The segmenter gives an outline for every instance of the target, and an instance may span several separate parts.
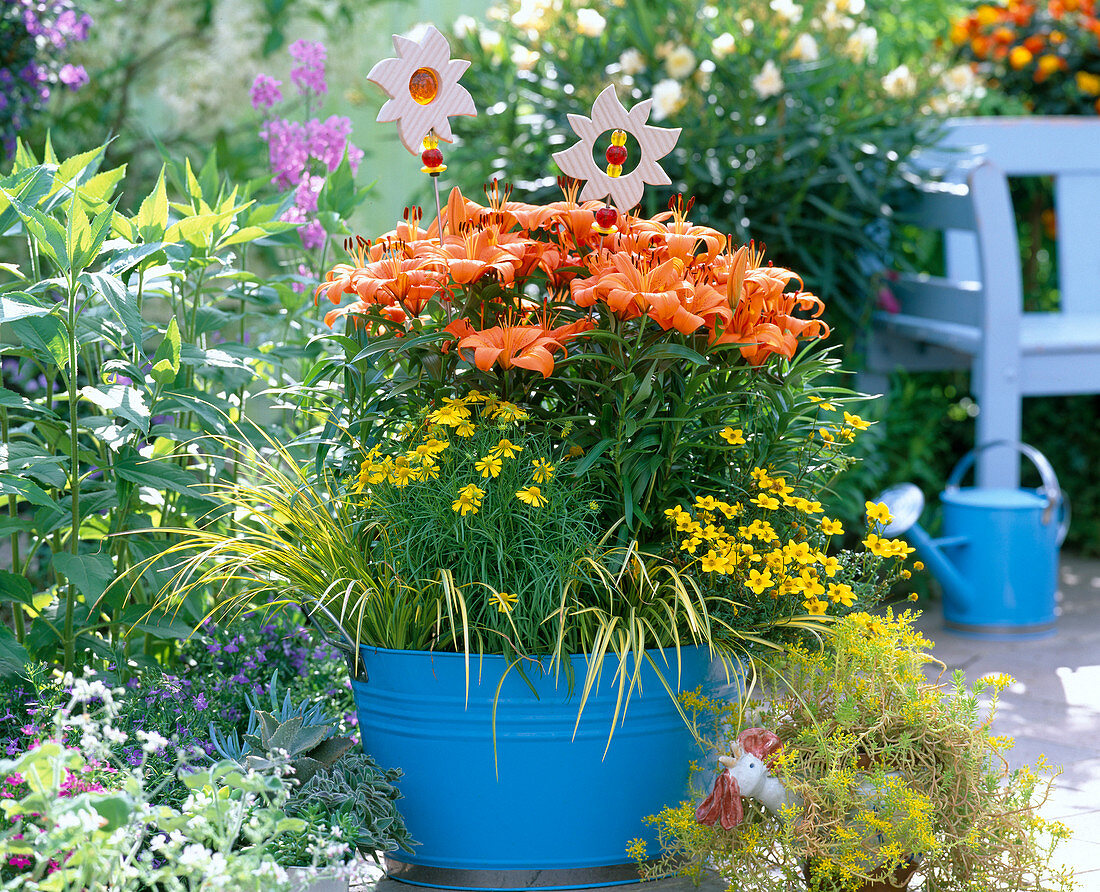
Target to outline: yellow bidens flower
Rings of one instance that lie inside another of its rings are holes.
[[[853,415],[844,410],[843,414],[845,422],[852,428],[862,431],[868,429],[871,423],[862,419],[859,415]]]
[[[749,501],[758,506],[770,510],[777,510],[780,506],[779,500],[762,492]]]
[[[827,592],[829,600],[835,603],[839,603],[845,607],[849,607],[853,606],[856,595],[851,586],[841,583],[830,583]]]
[[[746,581],[746,585],[757,595],[763,594],[764,591],[773,585],[773,579],[770,570],[766,569],[762,572],[752,568]]]
[[[495,447],[491,450],[490,455],[495,457],[512,458],[519,454],[524,447],[513,444],[509,439],[501,439]]]
[[[825,615],[828,606],[827,602],[822,601],[816,598],[809,598],[802,603],[809,615]]]
[[[884,539],[871,532],[863,542],[864,546],[875,556],[884,557],[905,557],[915,550],[902,539]]]
[[[817,404],[820,409],[827,411],[835,411],[835,408],[833,404],[814,395],[809,395],[808,397],[810,401]]]
[[[869,521],[881,523],[885,525],[891,523],[893,518],[886,503],[866,501],[865,505],[867,517]]]
[[[521,501],[533,507],[542,507],[548,504],[548,500],[542,495],[540,487],[536,486],[530,486],[516,492],[516,497]]]
[[[534,470],[533,477],[536,483],[541,484],[547,483],[553,476],[555,466],[544,459],[538,458],[531,461]]]
[[[844,531],[841,522],[838,520],[831,519],[826,516],[820,520],[820,529],[827,535],[841,535]]]
[[[720,432],[720,436],[728,443],[733,446],[745,444],[745,440],[742,428],[735,429],[727,427]]]
[[[505,613],[510,613],[518,602],[518,595],[513,593],[501,592],[497,592],[491,597],[492,602],[497,606],[498,612]]]
[[[478,459],[475,463],[475,469],[479,471],[482,477],[489,477],[496,478],[501,472],[503,465],[503,460],[499,457],[491,454]]]
[[[452,504],[452,509],[464,516],[468,513],[477,513],[482,503],[482,499],[485,492],[476,485],[471,483],[459,490],[459,496]]]

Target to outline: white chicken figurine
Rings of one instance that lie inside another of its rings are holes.
[[[723,829],[731,830],[743,820],[744,814],[741,796],[753,798],[774,814],[778,814],[781,808],[791,802],[792,798],[782,783],[769,771],[769,758],[783,746],[776,734],[763,728],[751,728],[739,733],[732,755],[719,757],[719,762],[726,768],[718,776],[710,793],[696,809],[696,820],[709,826],[719,821]]]

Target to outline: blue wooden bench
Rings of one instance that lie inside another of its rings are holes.
[[[910,217],[917,225],[945,233],[946,275],[904,273],[890,285],[900,304],[900,312],[876,311],[868,344],[868,383],[897,368],[912,370],[970,368],[972,393],[978,406],[976,442],[1021,439],[1022,397],[1100,393],[1100,119],[1035,117],[959,119],[951,122],[940,148],[924,155],[928,167],[945,167],[944,182],[924,185]],[[1008,183],[1013,176],[1050,176],[1054,177],[1060,305],[1056,312],[1025,312],[1017,232]],[[977,472],[979,486],[1018,487],[1019,460],[1014,450],[983,450]]]

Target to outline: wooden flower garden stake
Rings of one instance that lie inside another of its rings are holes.
[[[376,120],[380,122],[396,122],[400,139],[412,154],[421,154],[423,171],[432,177],[441,236],[442,222],[438,177],[446,168],[438,141],[454,142],[448,117],[460,115],[477,116],[476,108],[470,93],[457,82],[471,63],[467,60],[451,60],[449,44],[440,31],[430,24],[419,42],[399,35],[392,36],[397,56],[381,60],[373,66],[367,77],[390,97],[380,110]]]
[[[613,86],[609,85],[599,95],[593,104],[591,118],[575,114],[568,114],[569,125],[581,139],[570,148],[554,153],[553,157],[563,173],[577,180],[586,181],[580,196],[581,201],[603,199],[608,203],[596,213],[597,230],[606,234],[613,231],[620,213],[625,213],[639,204],[645,185],[668,185],[671,181],[657,161],[673,150],[681,132],[679,128],[659,128],[647,123],[652,99],[643,100],[628,111],[620,102]],[[607,130],[613,131],[611,144],[606,151],[607,168],[602,171],[593,158],[595,141]],[[626,138],[628,134],[634,137],[642,155],[632,171],[623,175],[623,167],[628,157]]]

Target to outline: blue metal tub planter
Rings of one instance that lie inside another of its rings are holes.
[[[391,878],[424,886],[463,889],[581,888],[637,881],[637,870],[625,851],[632,840],[642,838],[655,852],[656,832],[643,819],[686,798],[689,762],[703,753],[654,667],[645,660],[628,702],[616,717],[618,657],[607,656],[578,721],[578,710],[588,668],[585,655],[571,657],[575,681],[571,692],[564,673],[527,669],[528,683],[504,656],[450,653],[387,650],[362,646],[362,674],[352,681],[364,749],[380,762],[403,770],[400,807],[411,836],[419,843],[413,852],[387,860]],[[707,648],[692,646],[675,649],[647,651],[673,691],[695,690],[706,681],[710,660]]]

